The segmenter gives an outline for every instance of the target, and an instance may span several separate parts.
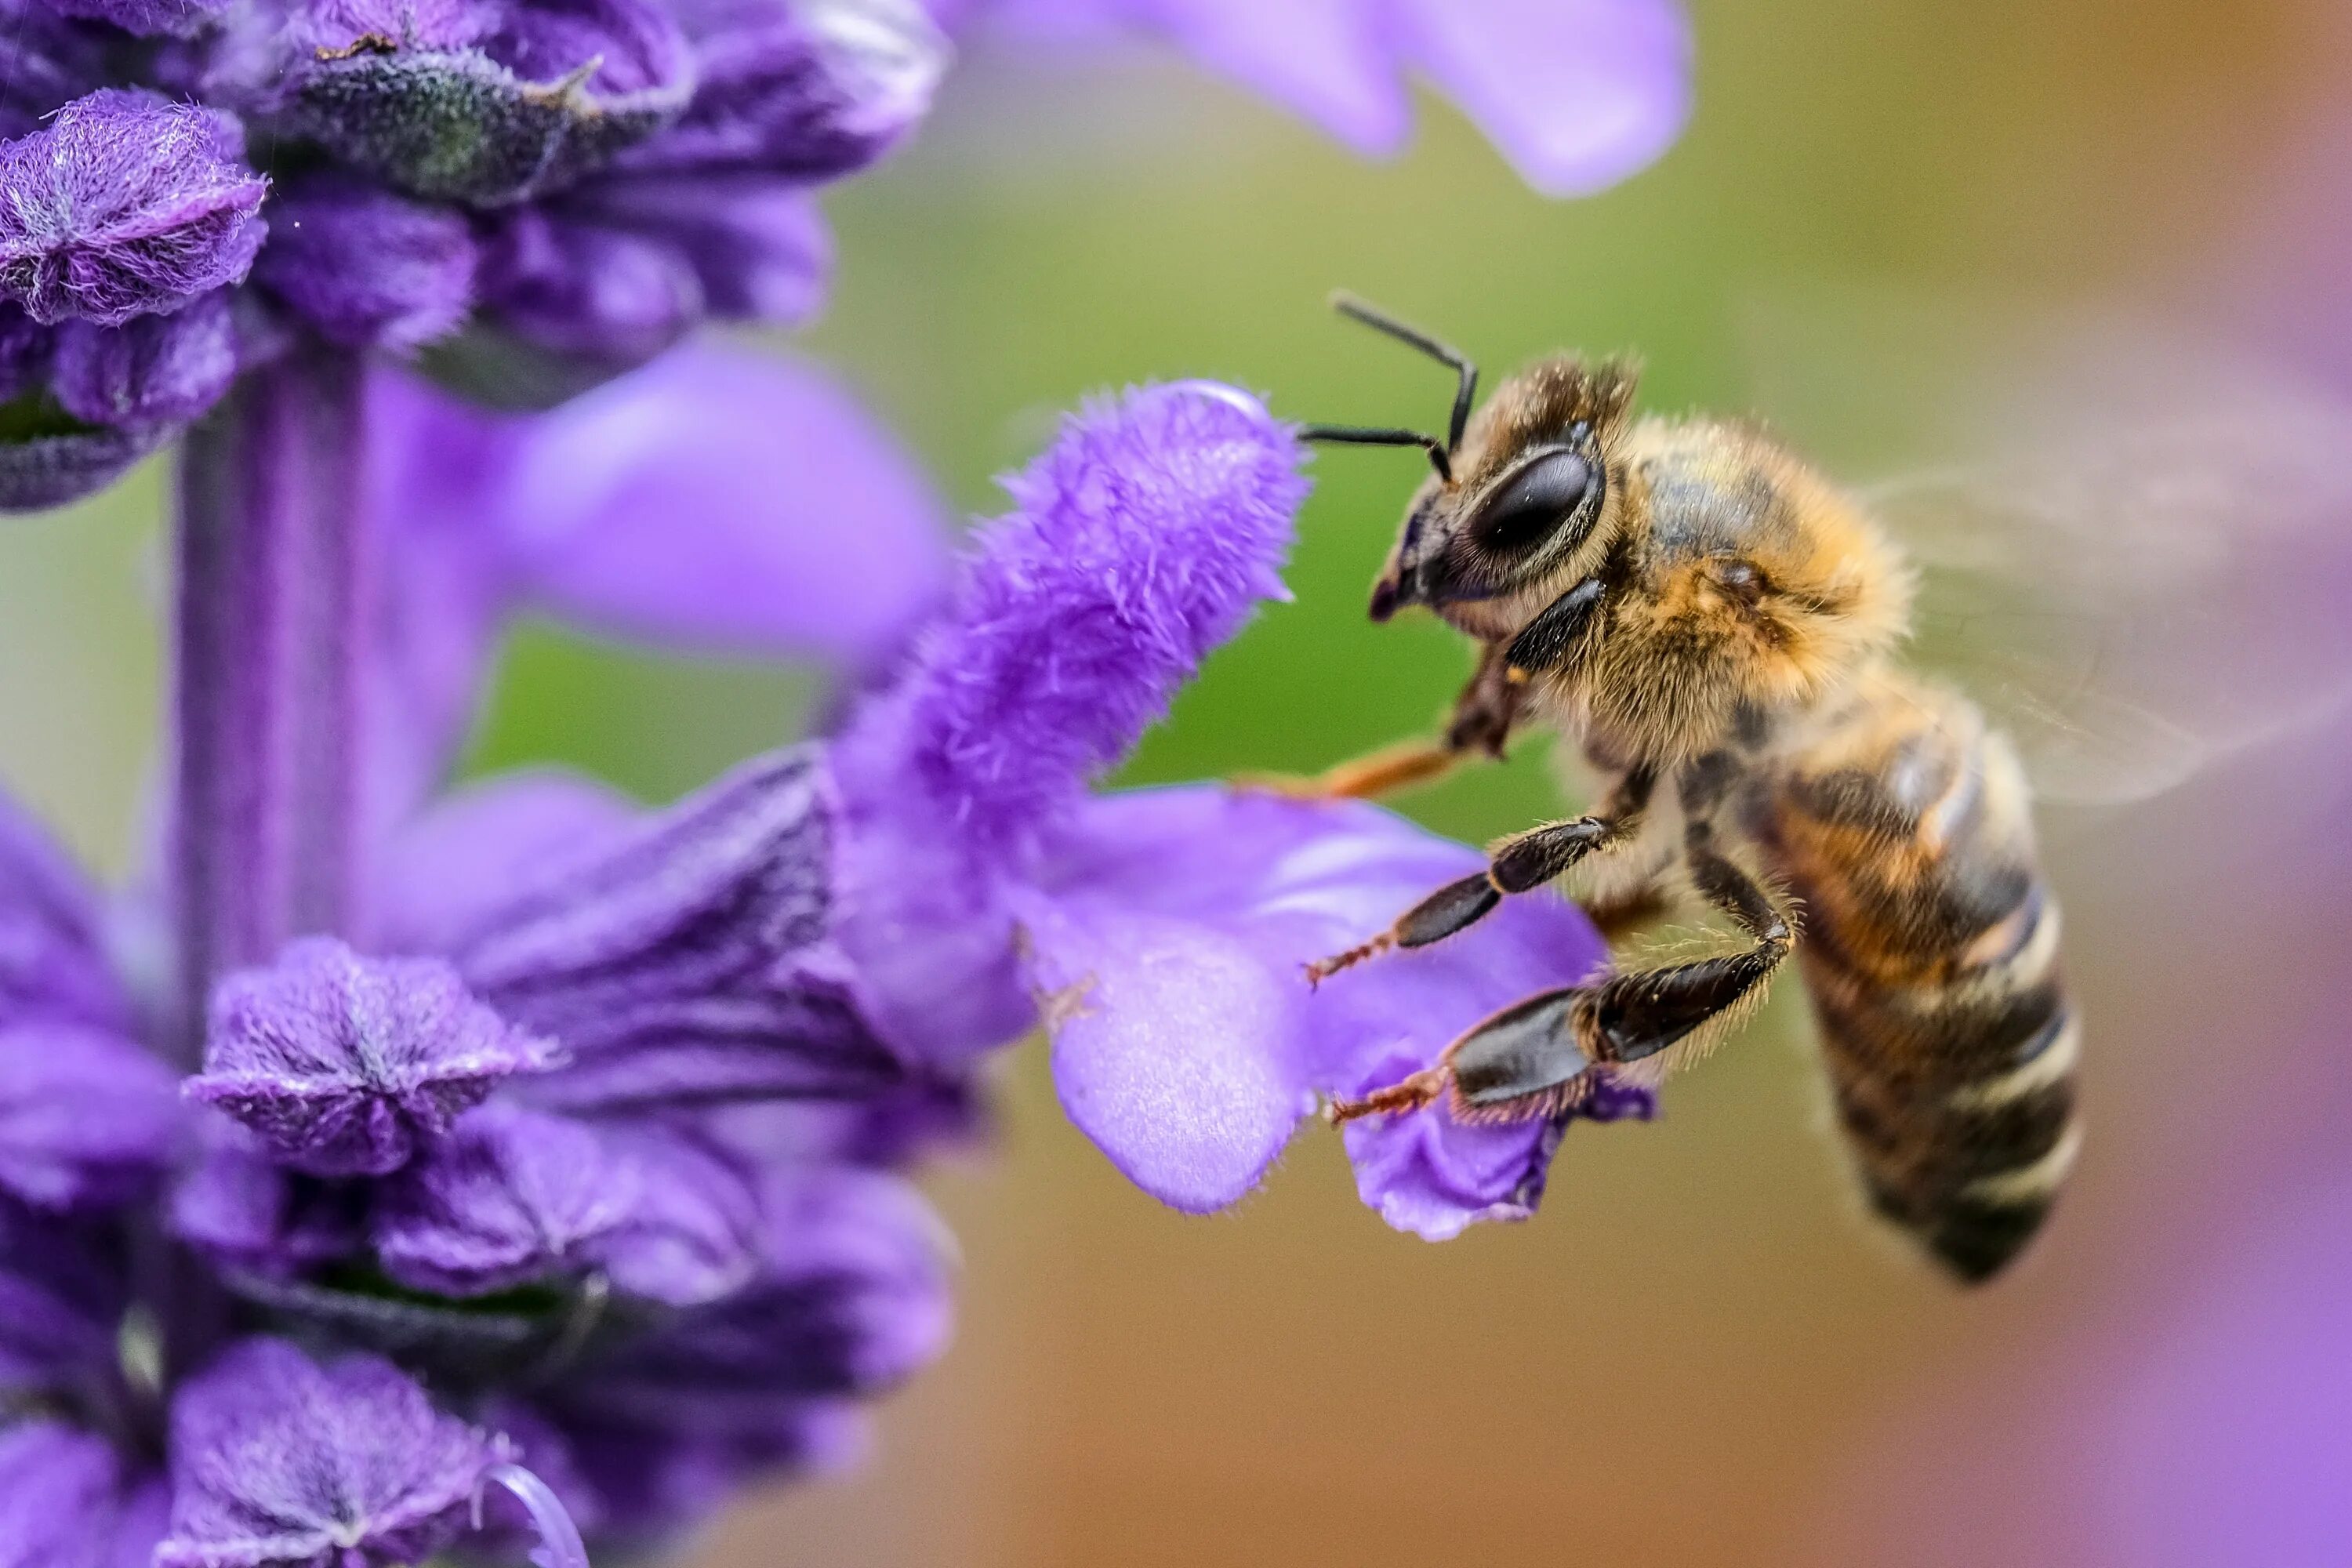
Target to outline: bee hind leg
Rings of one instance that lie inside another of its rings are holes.
[[[1578,1009],[1578,1032],[1599,1059],[1613,1062],[1637,1061],[1669,1047],[1696,1029],[1754,997],[1795,945],[1794,923],[1781,903],[1716,847],[1713,824],[1714,794],[1703,780],[1686,773],[1683,787],[1686,811],[1684,857],[1697,891],[1751,939],[1746,951],[1652,970],[1615,974],[1592,986]]]
[[[1433,1066],[1355,1100],[1333,1100],[1327,1113],[1335,1125],[1375,1114],[1402,1114],[1447,1097],[1456,1117],[1473,1121],[1513,1121],[1556,1116],[1582,1100],[1597,1062],[1580,1042],[1575,1016],[1588,988],[1568,987],[1539,993],[1493,1014],[1450,1044]]]

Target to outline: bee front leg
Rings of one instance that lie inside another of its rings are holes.
[[[1620,777],[1596,814],[1536,827],[1501,841],[1491,852],[1488,868],[1444,886],[1409,910],[1391,928],[1355,948],[1307,965],[1311,984],[1391,949],[1423,947],[1464,930],[1496,908],[1505,896],[1528,891],[1551,882],[1589,856],[1636,835],[1654,786],[1654,772],[1637,766]]]
[[[1501,761],[1519,711],[1526,681],[1511,679],[1503,646],[1489,646],[1478,668],[1457,699],[1443,739],[1405,742],[1339,764],[1319,774],[1298,777],[1252,775],[1235,781],[1244,787],[1265,790],[1300,800],[1377,799],[1397,792],[1437,782],[1476,755]]]

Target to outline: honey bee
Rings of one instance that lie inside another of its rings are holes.
[[[1334,1121],[1407,1111],[1442,1098],[1465,1120],[1559,1118],[1609,1077],[1652,1081],[1754,1005],[1793,952],[1808,986],[1838,1122],[1870,1205],[1961,1281],[1989,1280],[2016,1258],[2050,1214],[2080,1148],[2076,1100],[2082,1031],[2061,973],[2059,905],[2040,866],[2028,774],[2016,747],[1969,696],[1906,665],[1920,575],[1871,509],[1752,421],[1637,416],[1632,363],[1556,355],[1510,376],[1480,405],[1475,368],[1457,351],[1359,300],[1337,296],[1340,311],[1444,363],[1459,379],[1444,439],[1407,429],[1307,426],[1308,440],[1422,447],[1434,470],[1413,496],[1370,602],[1374,621],[1422,605],[1475,640],[1482,653],[1442,740],[1388,750],[1311,780],[1312,794],[1368,796],[1422,783],[1538,725],[1573,742],[1601,784],[1593,810],[1500,839],[1486,869],[1434,891],[1364,944],[1309,966],[1317,982],[1389,950],[1437,942],[1585,862],[1617,868],[1614,889],[1591,906],[1606,931],[1655,910],[1677,860],[1697,895],[1738,931],[1738,950],[1654,968],[1611,971],[1530,996],[1468,1027],[1427,1070],[1329,1110]]]

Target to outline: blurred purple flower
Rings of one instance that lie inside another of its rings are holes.
[[[1687,21],[1673,0],[929,0],[935,15],[953,28],[983,21],[1065,42],[1094,42],[1138,33],[1165,40],[1205,66],[1297,112],[1360,153],[1386,156],[1402,149],[1411,128],[1410,78],[1423,77],[1477,125],[1535,189],[1557,197],[1587,195],[1614,184],[1652,162],[1673,143],[1689,112],[1692,44]]]
[[[147,312],[169,312],[200,294],[244,279],[259,247],[267,226],[258,217],[266,184],[242,162],[242,136],[229,117],[141,91],[109,89],[65,104],[43,129],[0,146],[0,184],[11,197],[0,209],[0,290],[42,323],[75,317],[112,327]]]

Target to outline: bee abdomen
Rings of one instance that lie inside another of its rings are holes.
[[[1855,713],[1790,770],[1767,809],[1760,837],[1809,910],[1801,959],[1817,1016],[1836,1113],[1871,1205],[1966,1281],[1989,1279],[2017,1255],[2048,1215],[2075,1155],[2079,1133],[2075,1105],[2079,1029],[2058,975],[2059,910],[2037,868],[2023,776],[2008,747],[1955,698],[1915,690]]]

